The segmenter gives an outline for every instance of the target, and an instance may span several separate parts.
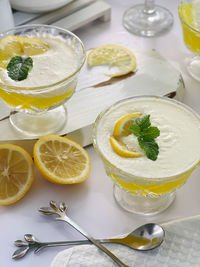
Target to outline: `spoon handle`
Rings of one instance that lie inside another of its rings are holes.
[[[119,266],[124,267],[129,267],[129,266],[125,264],[116,256],[109,250],[98,241],[85,232],[82,228],[78,225],[65,214],[65,216],[63,216],[60,218],[57,219],[60,220],[67,222],[69,224],[83,235],[91,242],[105,253],[115,261]]]
[[[90,244],[92,243],[88,240],[77,240],[73,241],[65,241],[49,242],[38,242],[38,241],[36,242],[34,247],[36,247],[36,248],[35,252],[37,253],[38,252],[42,249],[48,247],[65,246],[81,245],[86,244]]]
[[[79,232],[84,236],[97,247],[100,249],[110,257],[114,261],[121,267],[129,267],[129,266],[125,264],[116,256],[98,241],[96,240],[88,234],[78,225],[71,219],[66,215],[67,206],[66,205],[64,202],[61,202],[58,206],[57,203],[55,201],[51,200],[49,204],[50,204],[50,207],[43,207],[39,208],[39,211],[47,215],[51,215],[55,214],[60,216],[55,218],[57,220],[63,221],[69,224],[75,229]]]

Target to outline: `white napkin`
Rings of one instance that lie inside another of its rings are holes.
[[[157,266],[168,267],[200,267],[200,216],[196,216],[191,218],[170,222],[162,225],[166,232],[166,235],[164,241],[161,246],[153,250],[144,252],[136,251],[120,244],[105,244],[105,246],[125,263],[131,267],[153,267]],[[50,267],[115,267],[117,266],[108,256],[93,245],[79,245],[65,250],[58,253],[51,263]]]

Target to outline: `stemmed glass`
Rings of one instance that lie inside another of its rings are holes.
[[[126,10],[123,16],[123,26],[129,31],[137,35],[147,37],[151,37],[156,36],[168,30],[172,26],[173,22],[173,16],[170,11],[163,7],[158,5],[155,5],[155,1],[153,0],[145,0],[144,4],[138,4],[131,7]]]
[[[194,56],[186,59],[187,69],[190,75],[195,79],[199,81],[200,81],[200,27],[200,1],[196,0],[181,0],[179,4],[178,13],[179,11],[179,17],[182,25],[183,37],[185,43],[188,48],[193,52]]]
[[[116,118],[116,114],[120,114],[120,110],[123,106],[125,111],[129,111],[131,106],[134,106],[135,101],[141,100],[145,98],[155,100],[155,105],[159,103],[158,101],[172,105],[180,111],[189,112],[192,117],[195,116],[198,122],[197,128],[200,127],[200,116],[182,103],[169,99],[156,96],[135,96],[137,97],[127,98],[115,103],[100,113],[95,122],[93,128],[92,139],[94,148],[103,162],[106,173],[112,180],[114,183],[113,192],[116,202],[124,209],[130,212],[145,215],[154,215],[159,213],[169,207],[174,200],[175,199],[176,191],[179,187],[183,186],[193,171],[200,163],[200,154],[197,160],[193,164],[189,164],[186,168],[178,171],[170,176],[160,175],[160,177],[155,177],[148,178],[147,175],[140,175],[136,174],[134,161],[127,163],[127,160],[125,165],[131,164],[133,172],[131,173],[122,168],[123,165],[122,160],[117,163],[110,158],[109,146],[106,146],[106,138],[102,138],[102,129],[104,129],[103,125],[109,126],[111,130],[113,125],[110,119],[112,118]],[[156,168],[154,164],[154,168]]]
[[[41,36],[39,35],[47,36],[49,35],[58,38],[62,38],[74,51],[77,57],[77,61],[78,61],[76,70],[70,75],[64,75],[64,79],[50,84],[45,85],[33,87],[11,86],[0,80],[0,98],[10,106],[13,110],[9,118],[11,125],[19,132],[28,137],[37,137],[58,132],[65,126],[67,119],[67,111],[65,103],[69,100],[75,91],[78,79],[78,75],[85,61],[86,55],[84,46],[81,40],[71,32],[54,26],[44,25],[27,25],[25,26],[16,27],[0,34],[0,40],[8,36],[18,36],[26,38],[30,36]],[[50,69],[53,66],[48,66],[48,62],[46,64]],[[65,74],[65,69],[62,70]]]

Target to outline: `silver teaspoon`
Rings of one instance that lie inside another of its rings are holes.
[[[87,233],[77,224],[71,219],[66,215],[66,210],[67,208],[64,202],[61,202],[58,206],[57,203],[54,201],[50,201],[50,207],[43,207],[39,209],[39,211],[48,215],[55,214],[60,216],[54,219],[63,221],[69,224],[75,229],[79,232],[84,236],[97,247],[103,251],[106,254],[115,262],[119,265],[117,266],[126,267],[131,267],[124,263],[115,255],[98,241],[98,240],[95,239]]]
[[[164,238],[165,233],[162,227],[156,224],[152,223],[147,224],[143,225],[138,228],[127,235],[123,237],[116,238],[110,239],[101,239],[97,241],[104,243],[118,243],[127,246],[136,250],[144,251],[152,249],[158,247],[162,242]],[[14,259],[23,257],[30,249],[34,249],[35,253],[39,252],[42,249],[48,247],[62,246],[79,245],[91,243],[89,240],[69,241],[46,242],[40,242],[31,234],[26,234],[23,238],[27,241],[19,240],[15,241],[15,245],[19,247],[24,247],[28,248],[25,253],[21,253],[18,248],[18,250],[14,252],[13,257]]]

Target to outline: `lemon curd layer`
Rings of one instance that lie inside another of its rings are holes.
[[[0,79],[4,83],[11,86],[22,87],[22,88],[27,87],[36,87],[45,86],[56,83],[60,81],[73,74],[77,70],[78,64],[78,59],[76,54],[72,46],[73,45],[68,44],[64,39],[60,37],[47,34],[39,36],[30,36],[30,38],[34,38],[39,40],[47,44],[50,48],[44,53],[40,54],[31,56],[33,63],[33,67],[29,73],[27,79],[20,81],[15,81],[10,78],[6,69],[2,69],[0,72]]]
[[[177,175],[194,167],[200,160],[200,119],[196,114],[183,106],[175,102],[155,97],[144,97],[142,98],[135,98],[115,105],[103,115],[97,126],[96,135],[97,147],[101,154],[113,165],[125,172],[138,177],[153,178],[159,178]],[[135,113],[140,112],[144,115],[150,114],[151,125],[159,128],[160,132],[160,136],[155,139],[159,146],[159,152],[157,160],[153,161],[148,159],[137,143],[136,137],[131,132],[129,136],[123,137],[123,141],[128,147],[134,149],[143,155],[141,157],[129,158],[122,157],[115,153],[110,143],[110,135],[111,137],[117,120],[127,114]]]
[[[183,34],[184,40],[187,46],[193,51],[197,53],[200,53],[200,34],[199,36],[200,28],[200,1],[194,1],[196,2],[192,3],[181,4],[179,8],[179,16],[180,16],[183,29]],[[193,28],[194,30],[191,29]]]

